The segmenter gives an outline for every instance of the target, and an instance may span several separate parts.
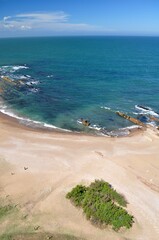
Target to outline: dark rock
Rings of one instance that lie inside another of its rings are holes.
[[[90,122],[87,120],[81,118],[81,121],[84,126],[90,126]]]

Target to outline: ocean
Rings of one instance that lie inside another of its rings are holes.
[[[41,127],[53,129],[61,129],[65,131],[81,132],[91,134],[116,136],[128,134],[128,129],[133,128],[133,124],[117,115],[115,111],[120,111],[134,117],[139,119],[147,124],[157,125],[157,122],[150,121],[149,114],[159,118],[159,37],[98,37],[92,36],[90,37],[48,37],[26,38],[16,38],[0,39],[0,92],[1,98],[0,111],[11,116],[18,118],[20,122],[35,127]],[[91,125],[88,127],[81,124],[81,118],[88,120]],[[8,82],[6,78],[10,79]]]

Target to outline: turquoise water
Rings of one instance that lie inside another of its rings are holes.
[[[143,121],[147,121],[146,117],[150,113],[158,118],[159,106],[159,38],[155,37],[47,37],[43,38],[28,38],[0,39],[0,76],[9,76],[15,83],[20,80],[24,83],[18,86],[7,83],[1,80],[1,84],[4,91],[1,94],[3,101],[1,104],[1,111],[13,114],[21,119],[30,119],[35,121],[44,123],[67,130],[87,132],[98,134],[131,126],[132,124],[116,115],[114,111],[121,111],[130,115],[141,118]],[[79,120],[81,118],[87,119],[92,123],[89,128],[82,125]],[[149,107],[148,111],[134,106],[139,105]]]

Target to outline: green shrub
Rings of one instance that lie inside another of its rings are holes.
[[[109,198],[114,201],[120,205],[124,207],[126,207],[127,203],[124,197],[120,194],[114,189],[112,187],[110,184],[102,180],[95,180],[95,182],[91,183],[90,188],[100,193],[100,196],[105,198]]]
[[[89,187],[81,186],[83,185],[78,185],[70,192],[65,196],[69,199],[77,206],[82,207],[87,219],[91,220],[92,223],[99,225],[110,225],[112,226],[114,230],[118,230],[122,227],[130,228],[132,226],[133,222],[133,216],[129,215],[127,211],[123,208],[127,205],[127,203],[124,197],[115,190],[112,187],[109,183],[105,182],[102,180],[96,180],[95,182],[91,183]]]
[[[81,206],[82,201],[84,200],[86,191],[87,189],[86,187],[81,185],[77,185],[76,187],[72,189],[72,191],[67,194],[66,197],[66,198],[71,199],[71,200],[75,205],[76,206]]]

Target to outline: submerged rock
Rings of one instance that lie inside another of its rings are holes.
[[[146,124],[145,124],[139,120],[135,118],[129,116],[121,112],[116,112],[117,116],[118,114],[119,116],[124,118],[137,125],[139,125],[143,127],[146,127]]]
[[[141,105],[137,105],[137,107],[147,111],[152,110],[148,107],[146,107]]]
[[[13,82],[9,77],[5,76],[1,76],[1,79],[7,82],[15,84]]]
[[[84,126],[90,126],[90,122],[88,120],[81,118],[81,121]]]
[[[149,116],[150,120],[159,122],[159,118],[157,118],[153,116]]]

